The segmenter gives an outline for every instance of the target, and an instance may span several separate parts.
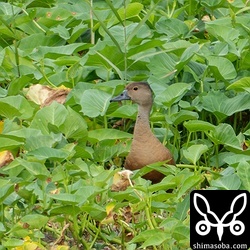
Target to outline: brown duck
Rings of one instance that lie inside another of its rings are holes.
[[[153,94],[151,89],[148,83],[144,82],[134,82],[127,85],[125,90],[118,96],[111,99],[111,102],[118,101],[127,100],[131,100],[138,104],[138,113],[134,129],[134,134],[133,138],[130,152],[126,158],[125,163],[125,168],[131,170],[136,170],[141,168],[147,165],[158,162],[167,161],[168,164],[175,165],[175,162],[172,155],[168,149],[155,137],[151,130],[149,121],[150,113],[153,103]],[[152,181],[152,183],[158,183],[164,178],[164,174],[154,170],[150,172],[143,176],[144,178]]]

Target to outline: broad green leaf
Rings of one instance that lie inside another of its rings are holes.
[[[101,206],[97,204],[93,203],[94,204],[87,204],[83,206],[82,206],[81,210],[85,212],[89,213],[90,216],[95,220],[99,221],[103,220],[106,216],[106,212],[103,206]]]
[[[35,50],[40,46],[55,46],[59,41],[59,40],[58,36],[52,35],[49,36],[42,33],[36,33],[25,37],[20,40],[19,48],[22,52],[22,55],[27,56],[28,56]]]
[[[237,74],[234,66],[231,61],[230,62],[227,58],[215,56],[209,56],[205,58],[208,60],[208,64],[214,75],[217,79],[222,79],[228,80],[236,78]]]
[[[174,125],[177,125],[182,123],[187,120],[197,120],[199,117],[198,113],[192,111],[186,110],[180,110],[178,113],[174,114],[171,116],[171,120],[173,121]]]
[[[32,117],[34,110],[34,109],[30,104],[23,96],[18,95],[16,96],[11,96],[5,97],[0,99],[0,115],[1,115],[10,119],[17,117],[21,119],[28,119]]]
[[[167,106],[167,107],[171,107],[174,103],[178,102],[185,94],[186,92],[192,88],[192,85],[190,84],[184,83],[178,82],[180,83],[175,83],[167,87],[165,91],[164,91],[159,95],[155,97],[155,102],[158,104],[163,104]]]
[[[49,217],[43,215],[37,214],[28,214],[26,215],[21,218],[21,222],[26,223],[31,227],[29,228],[36,229],[40,229],[46,225],[49,219]]]
[[[33,156],[37,159],[40,160],[44,160],[48,159],[57,161],[62,160],[60,161],[67,159],[69,156],[71,151],[67,152],[65,150],[52,148],[48,147],[42,147],[37,149],[36,149],[27,153],[28,156]]]
[[[31,151],[35,150],[39,148],[48,147],[50,148],[58,141],[48,135],[43,135],[39,134],[40,131],[35,129],[31,129],[32,132],[33,130],[33,134],[26,137],[26,141],[24,146],[27,151]]]
[[[245,189],[249,191],[250,193],[250,161],[248,162],[244,161],[246,162],[240,162],[237,168],[237,174],[239,177],[241,181],[244,188]]]
[[[137,109],[138,111],[138,106],[136,105],[123,105],[121,106],[116,110],[112,113],[106,116],[111,117],[126,118],[135,119],[136,117]]]
[[[211,186],[214,187],[225,190],[237,190],[239,189],[241,185],[241,181],[238,175],[234,174],[230,175],[226,175],[219,178],[211,181]]]
[[[68,215],[75,216],[80,213],[81,210],[80,209],[78,206],[67,205],[63,205],[65,206],[54,207],[49,211],[50,215]]]
[[[208,146],[206,145],[193,145],[189,147],[188,148],[183,150],[183,154],[186,159],[191,162],[195,165],[196,165],[197,161],[200,159],[201,155],[208,151]]]
[[[182,183],[180,188],[178,192],[177,199],[179,199],[181,197],[188,191],[192,188],[196,187],[199,184],[204,180],[204,177],[202,175],[194,173],[194,174],[185,179],[183,183]]]
[[[171,18],[162,17],[156,24],[156,30],[160,33],[167,35],[167,39],[169,40],[173,40],[177,38],[184,38],[188,35],[189,31],[189,30],[186,24],[180,20]]]
[[[246,91],[250,93],[250,77],[244,77],[231,84],[226,88],[229,90],[244,91]]]
[[[133,238],[131,242],[134,243],[139,242],[143,242],[143,247],[146,247],[154,245],[155,246],[162,244],[166,239],[167,241],[166,236],[167,234],[163,231],[159,229],[149,229],[151,230],[147,230],[143,231],[139,234]]]
[[[12,249],[17,247],[21,247],[24,243],[24,240],[13,238],[8,238],[4,243],[3,241],[3,246],[11,249],[12,247]]]
[[[172,235],[173,235],[174,238],[178,241],[184,240],[188,240],[189,242],[190,234],[190,230],[188,226],[182,225],[178,225],[174,228],[176,229],[174,230]]]
[[[244,163],[249,162],[250,164],[250,155],[246,155],[238,153],[236,154],[228,155],[224,161],[229,165],[235,168],[240,164],[246,164]],[[245,151],[241,152],[244,153],[244,152]]]
[[[187,121],[182,124],[186,127],[189,132],[206,131],[212,130],[216,127],[214,125],[208,122],[200,120],[189,120],[191,121]]]
[[[57,25],[59,26],[50,29],[50,31],[52,31],[56,34],[57,34],[62,38],[65,40],[68,40],[70,38],[70,34],[67,28],[61,25]]]
[[[168,240],[169,238],[170,240],[170,234],[167,238],[167,236],[165,232],[152,232],[151,236],[148,237],[141,246],[143,248],[145,248],[149,246],[157,246],[162,244],[163,242]]]
[[[174,228],[178,225],[180,224],[180,220],[174,217],[169,217],[165,218],[160,224],[160,227],[163,227],[165,231],[172,231],[170,232],[174,231]]]
[[[97,43],[95,46],[90,49],[87,55],[86,65],[91,66],[91,67],[96,66],[101,69],[106,71],[107,78],[111,77],[110,76],[111,71],[115,72],[119,75],[120,79],[124,79],[123,74],[121,70],[124,69],[124,54],[119,50],[117,46],[113,46],[108,43],[107,44],[103,43]]]
[[[14,191],[14,187],[10,180],[8,180],[1,178],[0,181],[0,201],[2,205],[3,203],[3,202],[7,196],[8,196]]]
[[[0,151],[3,150],[9,150],[13,149],[18,148],[24,145],[24,140],[23,142],[22,138],[0,134]]]
[[[17,162],[26,169],[29,173],[35,177],[40,178],[49,177],[50,175],[50,174],[45,165],[39,162],[33,162],[29,161],[19,158],[17,158]]]
[[[201,5],[212,8],[214,8],[222,3],[223,0],[212,0],[208,1],[204,0],[201,0]]]
[[[68,112],[67,110],[63,105],[56,102],[54,102],[49,106],[45,107],[39,110],[34,117],[31,123],[30,127],[32,128],[39,129],[41,130],[43,134],[50,134],[51,130],[51,129],[54,125],[58,130],[59,128],[65,121],[67,114],[68,116]]]
[[[80,140],[86,141],[87,137],[87,132],[88,134],[87,128],[87,124],[83,117],[78,113],[69,107],[67,107],[68,113],[63,124],[60,126],[60,130],[62,131],[66,138],[72,138],[77,140],[82,139]]]
[[[0,8],[3,14],[7,16],[15,15],[21,11],[21,8],[18,7],[9,3],[2,2],[0,6]]]
[[[128,58],[138,60],[146,59],[147,58],[154,55],[155,54],[149,54],[149,50],[162,45],[162,41],[158,40],[152,40],[154,41],[149,41],[142,44],[138,45],[135,47],[130,48],[127,53]],[[139,53],[139,58],[138,56]]]
[[[58,194],[50,194],[49,196],[57,201],[59,201],[63,203],[63,204],[67,204],[76,205],[81,201],[81,197],[79,195],[68,193],[60,193]]]
[[[126,9],[123,7],[121,8],[117,11],[121,19],[124,20],[125,18],[128,19],[132,17],[138,16],[143,8],[143,5],[141,3],[137,2],[134,2],[126,5]]]
[[[37,48],[37,51],[36,51],[30,55],[31,58],[38,61],[45,57],[45,54],[47,57],[56,58],[57,58],[61,56],[62,55],[67,55],[69,56],[76,52],[78,52],[89,48],[91,46],[87,44],[77,43],[73,43],[75,44],[71,44],[60,46],[42,46]]]
[[[1,221],[0,223],[0,234],[3,234],[1,233],[6,232],[6,229],[3,223]]]
[[[113,129],[97,129],[95,130],[89,131],[88,135],[88,139],[92,142],[94,142],[106,140],[110,139],[114,140],[125,139],[132,138],[132,134],[124,132],[119,130]]]
[[[165,80],[169,79],[173,79],[175,74],[176,68],[175,70],[176,60],[171,54],[163,53],[162,52],[159,54],[155,54],[150,60],[150,64],[149,62],[148,67],[152,73],[153,72],[154,72],[154,76],[159,79],[163,79]]]
[[[209,137],[216,145],[221,144],[225,146],[227,146],[243,151],[241,144],[238,138],[237,138],[233,129],[229,124],[222,123],[217,126],[216,126],[214,130],[213,130],[206,134],[209,136]]]
[[[193,44],[195,45],[192,45],[186,49],[183,53],[180,58],[180,60],[177,64],[176,67],[178,71],[182,70],[183,68],[199,50],[199,45],[197,44]]]
[[[98,162],[106,162],[112,158],[116,153],[117,155],[118,148],[117,146],[113,144],[111,145],[100,144],[101,145],[97,145],[99,146],[95,148],[94,155],[94,160]]]
[[[187,218],[189,207],[190,209],[190,197],[191,196],[187,195],[182,202],[179,202],[176,207],[176,210],[173,216],[175,216],[173,217],[179,220],[182,221]]]
[[[202,104],[203,108],[212,113],[216,116],[219,122],[223,121],[227,116],[230,116],[238,112],[249,109],[250,97],[249,93],[239,93],[235,96],[231,98],[227,97],[223,92],[219,91],[210,91],[207,95],[202,97]]]
[[[238,39],[238,38],[240,34],[239,29],[237,29],[233,27],[232,26],[231,18],[229,17],[224,17],[226,18],[221,18],[211,21],[205,23],[206,30],[208,31],[209,35],[211,35],[217,38],[218,40],[226,42],[230,44],[230,41],[234,41],[234,40]],[[232,46],[231,44],[230,48]]]
[[[85,115],[91,117],[96,117],[100,115],[103,116],[106,114],[106,111],[110,103],[111,95],[103,91],[95,89],[91,89],[84,91],[84,92],[81,98],[80,103],[82,110],[81,110],[84,114]]]
[[[8,95],[17,95],[20,91],[22,89],[30,82],[32,78],[28,76],[24,75],[19,78],[13,80],[10,84],[8,90]]]

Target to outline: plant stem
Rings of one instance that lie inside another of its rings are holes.
[[[32,21],[38,29],[39,29],[43,32],[46,33],[46,29],[45,31],[33,18]],[[24,12],[28,17],[29,15],[25,9],[22,9],[23,13]]]
[[[90,0],[90,7],[91,5],[90,12],[90,24],[91,44],[94,44],[95,42],[95,36],[94,29],[93,14],[93,0]]]

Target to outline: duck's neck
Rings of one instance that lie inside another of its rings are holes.
[[[150,135],[148,134],[152,133],[151,128],[150,130],[149,116],[150,118],[151,105],[147,105],[149,106],[139,106],[138,109],[138,113],[135,125],[134,132],[134,139],[138,139],[145,134],[146,134]]]

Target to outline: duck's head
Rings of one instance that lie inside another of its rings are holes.
[[[152,90],[147,82],[134,82],[129,84],[128,84],[125,89],[120,95],[113,98],[109,101],[112,102],[126,100],[131,100],[139,105],[144,106],[151,106],[153,101],[153,97]]]

